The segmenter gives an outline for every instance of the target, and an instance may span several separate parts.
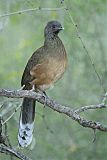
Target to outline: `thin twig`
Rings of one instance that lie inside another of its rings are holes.
[[[2,122],[3,120],[1,116],[0,117],[0,144],[5,144],[6,135],[5,137],[3,134],[3,129]]]
[[[4,127],[4,131],[5,139],[4,143],[1,144],[5,144],[4,145],[9,147],[12,148],[12,145],[11,145],[9,137],[7,133],[8,133],[7,128],[7,123],[5,123]],[[6,153],[10,155],[11,160],[13,160],[13,155],[9,153]],[[4,121],[3,116],[2,118],[3,123]],[[3,124],[2,127],[3,129]],[[2,136],[3,136],[3,135],[2,134]]]
[[[63,1],[62,0],[63,4],[62,2],[63,5],[66,9],[67,14],[68,14],[71,21],[71,22],[75,28],[77,35],[78,39],[79,38],[82,45],[84,49],[90,60],[92,66],[99,81],[101,87],[102,87],[104,94],[106,92],[102,82],[102,80],[96,68],[93,60],[87,48],[86,47],[86,46],[80,34],[78,26],[75,22],[70,12],[69,8],[67,8],[66,3]]]
[[[14,112],[1,124],[3,125],[9,121],[17,111],[20,107],[19,105],[17,108],[15,108]]]
[[[0,15],[0,19],[1,18],[14,15],[19,14],[21,14],[27,12],[40,11],[59,11],[67,9],[65,7],[57,8],[44,8],[38,7],[36,8],[25,9],[23,10],[17,11],[4,14]]]
[[[107,98],[107,92],[106,92],[103,98],[102,103],[103,104],[105,105]]]
[[[79,114],[80,113],[88,110],[97,109],[107,108],[107,105],[106,105],[103,103],[95,105],[84,106],[75,110],[75,112]]]
[[[53,130],[51,130],[47,123],[46,119],[44,114],[40,114],[39,112],[35,112],[43,119],[43,121],[47,130],[49,130],[49,132],[53,134],[54,133]]]
[[[94,137],[93,138],[93,144],[96,140],[96,129],[93,129],[94,136],[93,134]]]

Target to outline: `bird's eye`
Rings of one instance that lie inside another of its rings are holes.
[[[53,27],[54,30],[56,27],[55,23],[52,27]]]

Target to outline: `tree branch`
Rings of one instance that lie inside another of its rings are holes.
[[[44,95],[40,93],[32,92],[34,91],[22,90],[13,90],[15,91],[10,90],[0,89],[0,96],[2,96],[10,98],[24,98],[22,97],[32,98],[36,100],[42,104],[46,104],[46,106],[47,106],[55,111],[60,112],[58,113],[62,113],[68,116],[79,123],[81,126],[86,127],[93,129],[97,129],[101,131],[107,132],[107,126],[102,125],[101,123],[85,119],[79,115],[79,113],[89,109],[93,109],[106,108],[107,106],[107,105],[103,104],[90,105],[88,106],[80,107],[79,109],[75,109],[75,110],[70,107],[66,107],[66,106],[60,104],[53,100],[48,97],[45,97],[44,99]]]

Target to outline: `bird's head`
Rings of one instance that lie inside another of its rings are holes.
[[[44,31],[46,36],[48,34],[56,35],[62,30],[64,29],[60,23],[61,22],[55,21],[51,21],[49,22],[48,22],[46,26]]]

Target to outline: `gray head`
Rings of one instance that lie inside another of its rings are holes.
[[[49,21],[46,26],[44,32],[45,36],[48,35],[58,35],[59,32],[64,29],[60,23],[61,22],[55,21]]]

